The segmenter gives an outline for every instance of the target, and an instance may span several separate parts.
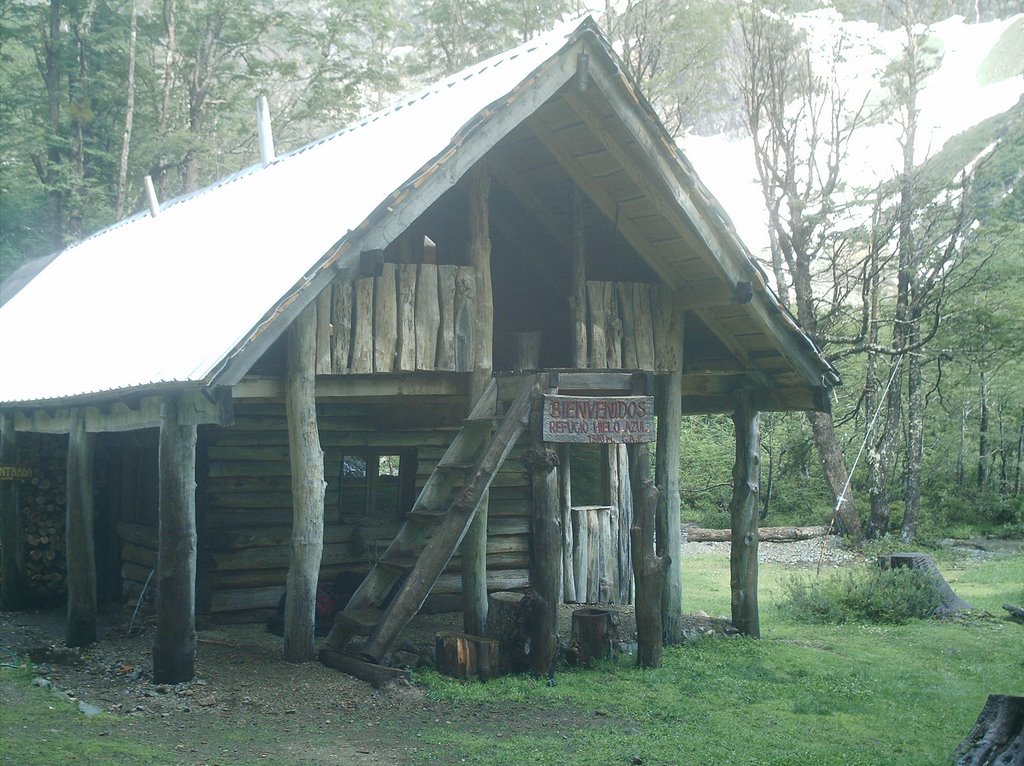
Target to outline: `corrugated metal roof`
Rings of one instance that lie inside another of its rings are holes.
[[[202,382],[280,299],[348,232],[364,221],[389,195],[431,163],[476,114],[513,89],[565,45],[567,40],[590,20],[577,20],[440,82],[347,129],[281,157],[267,167],[252,167],[194,194],[164,203],[157,218],[140,213],[68,248],[0,310],[0,331],[6,363],[0,379],[0,402],[41,401],[164,383]]]

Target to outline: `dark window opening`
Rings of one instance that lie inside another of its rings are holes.
[[[381,449],[348,450],[343,454],[338,473],[338,518],[369,517],[400,519],[412,508],[415,499],[417,460],[415,449]]]

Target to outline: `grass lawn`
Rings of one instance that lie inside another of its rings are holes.
[[[281,717],[256,720],[243,728],[192,716],[193,728],[176,735],[161,720],[129,719],[105,713],[88,720],[48,692],[28,687],[30,668],[0,669],[0,763],[5,764],[299,764],[354,763],[345,753],[371,753],[358,763],[456,764],[631,764],[639,757],[643,764],[904,765],[944,764],[973,724],[989,693],[1024,695],[1024,627],[983,616],[959,622],[916,621],[902,626],[797,624],[783,620],[773,606],[788,570],[775,564],[761,567],[762,639],[706,639],[667,649],[661,670],[637,671],[625,657],[594,670],[561,672],[554,686],[522,676],[466,685],[429,672],[416,676],[430,691],[423,703],[358,713],[347,729],[292,719],[291,729],[280,729]],[[999,615],[1002,602],[1024,603],[1024,556],[966,563],[949,558],[939,563],[959,594],[980,608]],[[728,559],[720,556],[697,556],[684,561],[685,609],[728,614]],[[210,743],[205,755],[189,755],[188,739]],[[298,735],[323,747],[299,750]]]
[[[581,725],[575,729],[500,737],[435,728],[426,735],[439,749],[463,751],[466,764],[628,764],[637,756],[646,764],[908,764],[944,764],[974,722],[989,692],[1024,695],[1024,628],[988,618],[959,623],[919,621],[902,626],[808,626],[784,622],[774,614],[773,600],[787,571],[775,564],[761,567],[762,640],[708,640],[667,649],[662,670],[642,673],[623,660],[596,671],[562,673],[553,689],[525,679],[504,679],[486,684],[462,685],[432,674],[428,678],[433,694],[456,703],[499,704],[503,702],[572,711]],[[1024,562],[1018,557],[968,565],[950,576],[959,594],[996,615],[1005,601],[1021,602]],[[717,615],[729,613],[728,561],[722,557],[704,556],[690,558],[684,563],[685,608]]]

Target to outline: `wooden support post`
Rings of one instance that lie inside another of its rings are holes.
[[[177,683],[191,680],[195,674],[195,591],[197,544],[195,504],[197,426],[180,424],[179,402],[170,396],[162,402],[159,441],[159,534],[156,585],[157,626],[153,655],[153,681],[159,683]],[[315,306],[310,306],[313,315],[315,329]]]
[[[535,593],[531,623],[530,670],[536,677],[549,677],[553,675],[557,655],[558,609],[562,599],[562,561],[557,452],[546,447],[541,439],[541,421],[543,401],[543,388],[537,384],[533,393],[531,405],[531,446],[524,458],[530,473],[533,504],[532,512],[531,585]]]
[[[656,521],[659,490],[650,478],[649,457],[647,444],[629,448],[634,508],[634,518],[630,531],[634,573],[636,584],[635,611],[638,643],[637,662],[638,667],[655,668],[660,666],[663,650],[662,611],[662,595],[669,562],[661,541],[657,539]]]
[[[24,524],[20,502],[19,482],[15,480],[0,481],[0,546],[2,589],[0,593],[0,608],[6,611],[20,610],[26,606],[27,583],[26,568],[26,546]],[[0,465],[15,465],[18,459],[17,438],[13,414],[4,411],[0,416]]]
[[[663,594],[662,609],[662,627],[665,644],[675,644],[681,640],[682,586],[681,551],[681,525],[679,488],[681,427],[682,421],[682,368],[683,320],[681,312],[671,311],[671,327],[664,334],[675,353],[668,351],[660,355],[672,371],[658,377],[655,406],[657,422],[655,484],[660,490],[657,518],[659,542],[663,541],[663,545],[669,559],[669,566]]]
[[[573,185],[571,191],[571,266],[569,288],[570,321],[572,328],[572,342],[573,366],[578,369],[588,368],[588,352],[585,257],[585,236],[583,216],[583,206],[584,196],[582,190]]]
[[[739,395],[737,405],[732,417],[736,436],[736,457],[733,472],[733,492],[730,507],[732,536],[730,557],[732,622],[739,631],[754,638],[760,638],[759,617],[757,594],[758,568],[757,556],[759,537],[758,530],[759,488],[759,413],[754,409],[750,391],[742,391]]]
[[[307,307],[297,318],[288,331],[287,364],[285,391],[292,487],[293,511],[291,550],[287,579],[284,627],[284,652],[286,660],[293,662],[311,661],[316,658],[314,628],[316,592],[323,547],[325,482],[324,477],[324,455],[320,443],[317,422],[313,357],[315,338],[315,317]]]
[[[67,617],[66,642],[69,646],[84,646],[96,641],[96,615],[97,609],[95,551],[94,545],[93,446],[94,436],[86,431],[84,409],[74,409],[71,415],[67,461],[66,494]]]
[[[557,446],[559,462],[558,479],[559,484],[562,544],[563,588],[563,602],[576,602],[576,590],[574,564],[574,555],[571,510],[572,506],[571,493],[571,473],[569,444],[561,444]]]
[[[469,251],[470,264],[475,273],[475,294],[472,335],[473,340],[472,373],[470,384],[470,408],[472,408],[489,384],[493,371],[493,297],[491,277],[491,244],[489,222],[490,176],[485,163],[481,161],[470,170],[468,195]],[[475,516],[461,543],[462,569],[462,587],[464,602],[464,631],[472,635],[481,635],[485,629],[487,614],[487,570],[486,547],[489,492],[483,495]]]

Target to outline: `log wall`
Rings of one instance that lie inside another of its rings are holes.
[[[474,309],[475,273],[470,266],[384,263],[379,275],[359,278],[353,281],[337,280],[320,294],[317,305],[316,374],[359,374],[408,371],[471,371],[473,366],[471,328]]]
[[[207,467],[205,510],[199,531],[198,612],[228,620],[258,619],[261,611],[275,608],[284,590],[290,550],[292,510],[286,423],[283,404],[235,404],[235,426],[202,431]],[[346,484],[345,509],[342,513],[338,503],[339,471],[343,456],[361,448],[383,448],[385,452],[416,447],[416,490],[417,494],[457,431],[453,428],[433,428],[416,431],[384,431],[377,428],[374,415],[365,404],[318,404],[321,443],[325,454],[326,493],[324,543],[320,581],[331,581],[342,571],[364,573],[384,551],[403,521],[399,513],[365,513],[364,496]],[[517,447],[492,485],[488,543],[488,588],[495,591],[528,586],[530,484]],[[134,559],[145,558],[149,547],[124,540],[125,576],[144,579],[151,566],[134,564]],[[461,562],[457,552],[434,589],[434,594],[459,594]]]

